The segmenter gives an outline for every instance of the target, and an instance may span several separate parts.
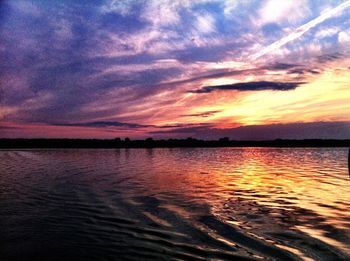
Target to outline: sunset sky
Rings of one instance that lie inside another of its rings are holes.
[[[88,1],[2,0],[0,7],[0,137],[55,137],[110,138],[119,137],[142,138],[150,137],[159,138],[182,137],[215,138],[226,136],[235,139],[316,138],[350,138],[350,1],[331,0],[251,0],[152,0]]]

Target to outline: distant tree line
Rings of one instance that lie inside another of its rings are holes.
[[[119,138],[105,140],[101,139],[0,139],[0,148],[6,149],[25,148],[141,148],[194,147],[350,147],[350,140],[318,139],[292,140],[285,140],[281,139],[260,141],[238,140],[231,140],[226,137],[218,140],[201,140],[192,138],[182,139],[165,139],[155,140],[151,138],[148,138],[144,140],[132,140],[128,138],[123,139]]]

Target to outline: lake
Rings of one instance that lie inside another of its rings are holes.
[[[329,260],[350,259],[350,182],[347,163],[348,148],[169,148],[165,149],[124,149],[0,150],[0,260],[153,260],[157,259],[176,260],[199,260],[203,259],[226,260],[253,260],[266,259],[289,260]]]

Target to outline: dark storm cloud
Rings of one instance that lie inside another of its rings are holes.
[[[190,114],[186,114],[181,116],[188,117],[205,117],[203,118],[213,116],[215,114],[221,112],[221,110],[214,110],[212,111],[208,111],[200,113]]]
[[[93,121],[95,122],[77,123],[60,123],[52,124],[50,125],[59,126],[79,127],[92,127],[96,128],[115,127],[122,127],[134,129],[149,127],[151,126],[149,125],[145,125],[134,123],[127,123],[115,121]]]
[[[295,64],[279,63],[275,63],[273,64],[262,68],[264,68],[270,70],[287,70],[292,68],[299,67],[299,65]]]
[[[305,83],[303,82],[274,82],[264,81],[261,81],[257,82],[249,82],[230,84],[225,85],[207,86],[203,87],[200,89],[190,91],[188,92],[197,93],[209,93],[218,90],[227,90],[248,91],[259,91],[268,90],[285,91],[292,90],[298,87],[300,85]]]
[[[183,135],[187,135],[192,136],[190,135],[195,135],[198,133],[207,132],[205,131],[211,130],[212,125],[205,125],[203,126],[192,126],[177,128],[170,130],[163,130],[148,132],[152,135],[161,135],[176,134],[181,136],[184,137]]]
[[[313,74],[320,74],[320,71],[319,71],[315,69],[314,69],[298,68],[297,69],[293,69],[288,71],[287,73],[290,74],[297,74],[302,75],[306,73]]]
[[[207,123],[187,123],[183,124],[179,123],[180,124],[163,125],[153,126],[162,129],[172,128],[181,130],[189,128],[206,128],[211,127],[214,125]]]

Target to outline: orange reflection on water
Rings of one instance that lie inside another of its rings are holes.
[[[246,148],[244,149],[222,149],[219,156],[214,156],[209,161],[196,164],[189,172],[194,187],[207,187],[207,199],[213,210],[218,216],[224,216],[228,219],[240,219],[247,212],[253,212],[260,208],[262,212],[256,213],[257,225],[252,220],[246,221],[253,227],[258,226],[263,218],[277,223],[282,227],[286,227],[301,231],[311,236],[345,251],[349,252],[350,248],[348,244],[329,237],[328,233],[336,233],[338,230],[350,235],[349,211],[350,193],[349,179],[346,166],[346,149],[281,149],[259,148]],[[202,175],[198,175],[198,171],[204,167],[208,173],[204,179]],[[236,212],[244,212],[236,217]],[[197,197],[194,192],[191,197]],[[226,200],[219,203],[221,198]],[[325,227],[331,228],[326,232]],[[212,195],[219,196],[220,200]],[[349,237],[345,240],[350,243]],[[211,186],[207,184],[209,179]],[[214,155],[217,151],[213,150]]]
[[[315,149],[241,148],[222,148],[218,149],[160,149],[147,152],[147,164],[138,167],[145,172],[138,177],[148,185],[147,190],[157,193],[161,197],[168,198],[170,193],[178,198],[185,197],[189,201],[199,204],[206,204],[211,212],[230,223],[240,225],[245,229],[252,229],[255,233],[278,230],[296,230],[348,252],[350,251],[349,245],[343,242],[350,242],[347,236],[341,241],[328,237],[329,233],[338,233],[350,234],[349,210],[350,194],[350,187],[346,164],[347,151],[343,149]],[[175,203],[165,206],[176,210],[181,215],[186,212],[187,219],[190,213],[198,214],[199,210],[193,211]]]

